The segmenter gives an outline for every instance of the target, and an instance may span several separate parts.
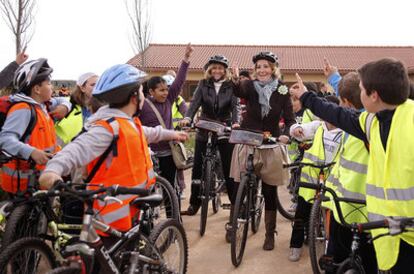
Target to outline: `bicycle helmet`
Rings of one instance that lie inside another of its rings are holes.
[[[204,69],[205,70],[207,70],[210,65],[213,64],[219,64],[223,65],[226,69],[229,67],[229,62],[227,58],[223,55],[217,55],[210,57],[208,62],[205,64]]]
[[[13,84],[16,92],[22,92],[28,95],[30,88],[37,84],[38,84],[47,79],[49,79],[50,75],[54,70],[48,65],[47,59],[43,58],[38,59],[29,61],[19,66],[14,75]]]
[[[93,90],[92,95],[103,101],[110,103],[121,103],[125,102],[130,95],[144,80],[147,74],[130,65],[126,64],[122,64],[113,66],[106,70],[98,80]]]
[[[172,75],[166,74],[167,75],[163,75],[162,77],[165,81],[168,87],[171,86],[175,79]]]
[[[254,56],[253,56],[252,60],[254,64],[259,60],[266,60],[270,62],[276,64],[274,65],[278,66],[278,56],[271,52],[261,52]]]

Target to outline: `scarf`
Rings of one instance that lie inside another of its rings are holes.
[[[261,106],[261,114],[262,118],[263,118],[269,114],[271,108],[270,105],[270,98],[272,94],[277,88],[278,84],[278,80],[276,79],[272,79],[270,80],[265,82],[255,81],[253,82],[257,93],[258,93],[259,97],[259,103]]]

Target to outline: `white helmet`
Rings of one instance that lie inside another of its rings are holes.
[[[162,77],[165,81],[167,85],[167,86],[171,86],[175,79],[174,77],[168,74],[164,75]]]

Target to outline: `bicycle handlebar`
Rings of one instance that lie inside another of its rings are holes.
[[[287,168],[302,167],[307,166],[316,168],[320,169],[324,169],[332,166],[337,162],[332,162],[324,164],[317,164],[311,163],[297,162],[299,163],[285,164],[284,163],[283,168]]]

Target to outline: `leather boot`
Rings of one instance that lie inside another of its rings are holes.
[[[227,223],[225,227],[226,231],[225,239],[227,243],[230,243],[231,241],[231,236],[232,222],[234,209],[234,205],[231,205],[230,210],[229,222]]]
[[[277,232],[275,231],[276,225],[276,211],[265,210],[265,230],[266,228],[265,238],[263,246],[264,251],[265,250],[273,250],[274,248],[274,234]]]

